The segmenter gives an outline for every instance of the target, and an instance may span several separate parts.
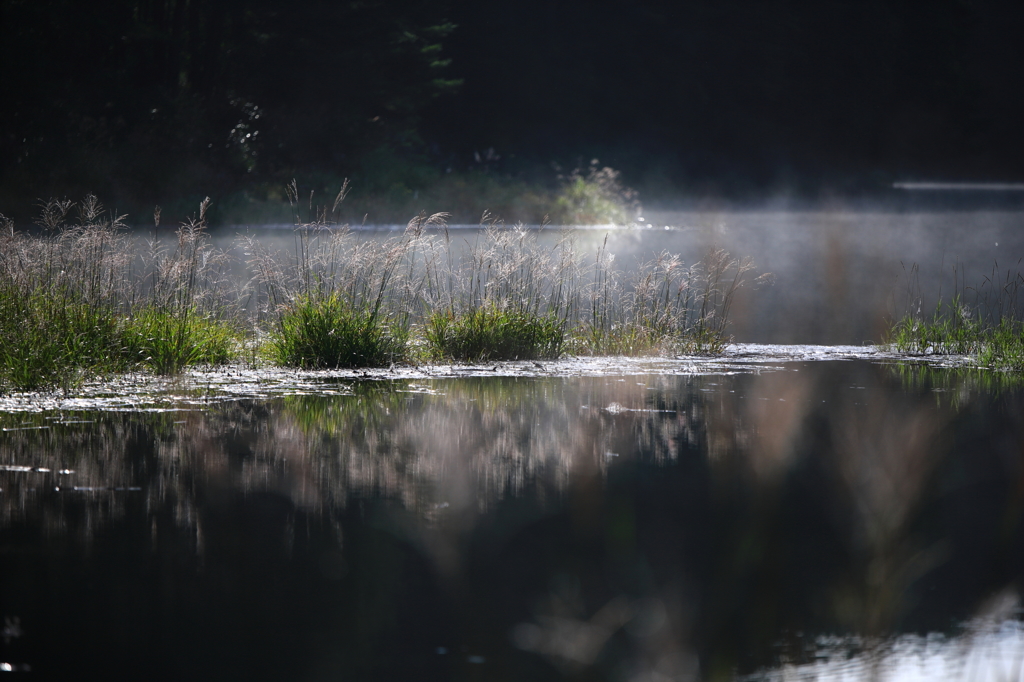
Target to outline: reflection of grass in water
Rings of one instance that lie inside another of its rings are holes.
[[[223,575],[275,581],[269,597],[320,596],[343,624],[364,623],[366,616],[403,618],[395,584],[430,590],[439,576],[429,558],[450,550],[467,576],[464,602],[474,605],[463,629],[494,638],[495,651],[507,646],[512,625],[530,619],[533,650],[596,663],[598,670],[573,669],[575,674],[601,674],[627,655],[656,662],[683,647],[693,647],[730,677],[776,659],[779,631],[809,632],[796,655],[807,656],[813,635],[867,622],[900,627],[921,596],[919,587],[904,587],[933,528],[945,533],[944,519],[954,515],[972,537],[987,538],[1003,508],[982,499],[975,514],[956,514],[980,495],[961,497],[964,486],[942,491],[926,529],[921,529],[920,505],[908,504],[934,476],[935,440],[875,439],[876,428],[902,434],[918,410],[929,413],[927,401],[901,406],[874,395],[870,412],[858,405],[861,394],[846,393],[840,402],[800,401],[829,419],[845,446],[830,454],[813,440],[797,445],[812,462],[776,479],[777,493],[728,458],[709,462],[692,450],[675,466],[635,470],[610,468],[602,480],[594,464],[610,451],[625,454],[680,444],[685,419],[697,426],[714,419],[736,432],[732,450],[755,444],[779,412],[768,412],[744,442],[734,417],[717,409],[730,393],[725,385],[714,399],[692,386],[693,409],[682,409],[679,379],[665,379],[657,403],[635,382],[499,378],[396,383],[356,382],[340,384],[351,396],[297,396],[249,407],[229,405],[187,415],[66,415],[98,420],[96,425],[22,434],[19,452],[74,457],[81,468],[92,458],[99,481],[116,481],[114,473],[149,482],[145,504],[134,503],[120,526],[100,525],[124,496],[100,494],[47,500],[48,524],[33,524],[55,535],[89,527],[104,537],[91,548],[95,555],[138,559],[142,577],[167,575],[145,567],[179,566],[182,590],[208,586],[212,595],[224,594]],[[564,471],[581,460],[591,468],[571,471],[566,494],[478,506],[477,492],[529,469],[511,467],[522,461]],[[321,523],[336,536],[348,568],[344,583],[322,583],[316,575],[315,538]],[[416,514],[390,514],[372,502],[409,489]],[[803,372],[773,374],[781,382],[766,386],[762,395],[775,397],[787,381],[812,381]],[[873,518],[889,529],[866,546],[857,528]],[[620,630],[607,605],[625,604],[638,616]],[[372,450],[351,447],[370,431],[395,442]],[[46,425],[42,415],[4,415],[2,424]],[[963,573],[953,572],[919,584],[955,589]],[[374,487],[357,506],[332,492]],[[964,595],[984,597],[989,583],[965,580]],[[306,514],[303,499],[327,500],[325,515]],[[606,648],[578,646],[610,632],[619,639]],[[849,595],[848,611],[837,616],[830,607],[835,595]],[[435,410],[434,430],[415,417],[420,407]],[[653,406],[679,408],[670,416],[629,410]],[[657,443],[636,437],[662,426],[666,441]],[[468,490],[467,519],[449,514]],[[320,423],[328,420],[345,438],[325,438]],[[613,399],[626,409],[583,411],[582,405],[608,405]],[[870,600],[893,599],[879,619]],[[536,416],[558,414],[569,415],[538,428]],[[689,594],[704,595],[699,604],[679,598],[681,583]],[[252,602],[252,590],[237,590],[239,604]],[[468,486],[442,486],[469,472]],[[439,532],[429,524],[438,517],[453,521]],[[80,572],[78,555],[69,553],[65,564]],[[447,438],[431,442],[404,438],[436,434]],[[5,483],[1,504],[17,504]],[[394,564],[414,567],[395,579]],[[120,531],[132,545],[110,544]],[[297,496],[309,489],[323,492],[319,498]],[[274,491],[269,511],[262,490]],[[277,498],[294,494],[295,507]],[[278,531],[295,541],[277,543]],[[447,469],[431,465],[445,456]],[[570,451],[577,460],[554,458]],[[5,449],[2,462],[17,458]]]
[[[336,396],[301,395],[283,398],[274,414],[281,424],[293,423],[302,432],[307,452],[318,460],[319,465],[350,487],[384,487],[416,507],[415,499],[454,474],[478,477],[482,497],[501,496],[538,477],[564,487],[572,470],[603,470],[618,461],[605,453],[631,452],[636,446],[657,459],[669,459],[678,451],[677,439],[692,440],[690,424],[678,422],[676,410],[688,412],[693,395],[684,392],[682,405],[675,398],[659,403],[657,411],[648,411],[652,392],[636,382],[568,381],[562,378],[532,378],[526,381],[512,377],[476,378],[428,381],[372,382],[349,384],[352,395]]]
[[[182,430],[174,422],[184,419],[180,412],[143,413],[63,411],[42,413],[0,413],[0,490],[0,525],[17,520],[30,520],[33,526],[53,535],[77,535],[87,540],[108,521],[122,517],[129,503],[145,499],[155,504],[169,500],[180,508],[194,503],[194,495],[176,469],[184,459],[179,457]],[[189,435],[200,439],[208,437],[209,431],[200,428]],[[39,494],[46,490],[50,502]],[[84,507],[88,513],[77,513]]]
[[[297,395],[281,398],[279,414],[291,416],[303,431],[327,438],[364,435],[368,432],[385,433],[391,417],[403,409],[407,394],[400,392],[407,382],[374,381],[370,382],[353,382],[344,385],[345,395]]]
[[[906,391],[934,391],[937,402],[947,404],[956,410],[973,396],[982,393],[997,395],[1005,390],[1024,388],[1024,374],[1017,372],[1000,370],[976,366],[940,367],[925,363],[907,362],[896,362],[885,365],[889,371],[900,380]]]
[[[923,315],[917,265],[908,272],[905,311],[902,317],[894,318],[884,337],[884,342],[900,352],[943,355],[971,355],[981,366],[1019,371],[1024,370],[1024,311],[1018,306],[1018,294],[1024,282],[1024,274],[1008,270],[1000,275],[997,264],[977,287],[966,285],[960,265],[953,267],[953,293],[948,302],[940,296],[932,315]]]

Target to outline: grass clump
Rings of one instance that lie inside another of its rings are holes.
[[[0,289],[0,384],[16,390],[30,390],[49,387],[72,387],[86,374],[118,371],[127,368],[120,351],[117,318],[110,311],[81,303],[57,299],[38,289],[27,293],[15,290],[9,284]]]
[[[387,366],[404,358],[407,336],[407,331],[400,326],[392,330],[372,308],[357,307],[336,291],[324,296],[299,295],[280,315],[278,335],[270,342],[270,358],[278,364],[309,369],[325,369]]]
[[[152,306],[146,306],[124,319],[120,332],[121,352],[130,365],[146,368],[158,374],[173,374],[193,365],[220,365],[229,363],[236,355],[237,334],[233,326],[211,316],[204,316],[193,307],[177,311],[170,311]]]
[[[0,217],[3,231],[0,242],[0,389],[27,390],[70,387],[91,376],[144,368],[161,373],[174,373],[192,364],[225,362],[233,355],[235,344],[230,326],[214,318],[225,309],[221,300],[212,300],[217,289],[213,275],[218,259],[203,235],[209,199],[201,204],[199,216],[177,231],[177,248],[163,249],[155,238],[146,253],[124,232],[124,216],[108,215],[92,194],[78,204],[63,199],[42,203],[37,234],[16,233],[12,222]],[[147,261],[146,267],[138,268],[140,257]]]
[[[250,263],[256,271],[260,289],[257,296],[273,323],[268,355],[272,361],[283,365],[311,369],[322,369],[388,366],[405,358],[412,302],[415,298],[416,251],[424,225],[441,217],[421,217],[412,221],[400,237],[379,242],[371,240],[356,241],[347,226],[335,223],[335,217],[347,191],[347,183],[342,185],[331,208],[317,208],[305,223],[299,217],[298,187],[294,181],[288,188],[289,201],[296,212],[295,249],[291,267],[282,267],[287,258],[266,252],[258,242],[251,239],[247,241]]]
[[[534,359],[553,359],[561,356],[566,336],[563,321],[551,314],[541,315],[526,310],[502,309],[493,304],[458,314],[448,311],[432,314],[426,324],[425,337],[431,355],[436,359],[451,359],[473,361]]]
[[[119,346],[117,290],[125,262],[118,233],[120,218],[101,223],[102,207],[90,196],[81,207],[78,224],[67,225],[66,220],[73,205],[70,201],[50,201],[43,205],[39,223],[42,233],[31,237],[15,232],[13,223],[0,217],[3,227],[0,249],[0,386],[20,390],[71,386],[88,374],[120,370],[124,365]]]
[[[922,297],[918,281],[918,267],[913,265],[907,278],[907,299],[902,316],[895,316],[882,342],[895,350],[914,354],[971,356],[980,366],[1018,371],[1024,370],[1024,311],[1018,306],[1018,294],[1024,282],[1024,274],[1008,270],[1000,276],[997,263],[977,288],[966,284],[959,265],[953,267],[953,294],[947,303],[940,295],[931,315],[921,315]]]
[[[568,330],[579,307],[579,262],[570,240],[563,238],[550,253],[540,248],[533,233],[519,226],[507,229],[496,221],[492,221],[457,263],[454,259],[450,234],[444,229],[442,242],[430,242],[425,263],[423,297],[428,313],[424,327],[425,352],[429,358],[465,361],[553,359],[562,354]]]

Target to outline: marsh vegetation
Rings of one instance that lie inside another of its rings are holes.
[[[234,245],[244,254],[244,263],[232,262],[228,252],[214,247],[207,226],[209,199],[168,239],[155,210],[153,235],[127,230],[124,217],[108,213],[92,194],[77,204],[66,200],[44,201],[34,230],[21,231],[4,218],[0,272],[0,384],[9,389],[67,388],[90,376],[133,371],[173,374],[189,366],[243,361],[313,369],[387,366],[405,362],[553,359],[565,354],[717,353],[726,344],[730,309],[736,292],[746,284],[766,284],[771,275],[754,276],[752,262],[713,248],[689,266],[680,255],[666,252],[647,262],[618,263],[605,242],[594,254],[583,253],[570,230],[560,233],[553,249],[542,245],[536,231],[487,218],[473,239],[455,238],[446,225],[447,214],[419,215],[393,237],[368,240],[337,220],[347,185],[327,207],[302,200],[294,182],[287,188],[295,223],[292,251],[274,250],[252,236],[239,236]]]
[[[929,312],[923,308],[923,299],[916,264],[904,273],[905,285],[903,311],[899,316],[895,315],[885,340],[894,349],[911,354],[960,355],[970,356],[982,367],[1020,371],[1024,366],[1024,311],[1020,306],[1019,297],[1024,280],[1018,260],[1016,269],[1001,270],[997,262],[977,286],[968,284],[962,266],[957,264],[951,268],[952,290],[946,297],[940,292],[934,308]]]
[[[70,386],[87,375],[143,369],[170,374],[192,364],[226,362],[235,352],[237,308],[222,274],[223,259],[213,251],[206,236],[205,214],[210,201],[203,201],[195,218],[179,227],[173,245],[150,240],[142,250],[124,228],[124,216],[108,214],[92,194],[77,205],[69,201],[51,200],[43,204],[35,233],[16,232],[12,222],[3,218],[0,251],[0,384],[17,389]],[[159,225],[159,209],[154,218]]]

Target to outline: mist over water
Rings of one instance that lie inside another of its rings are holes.
[[[581,679],[636,680],[761,679],[1018,679],[1023,651],[1019,591],[1024,583],[1024,462],[1024,393],[1017,378],[855,346],[880,340],[890,315],[901,313],[911,272],[925,312],[948,287],[954,263],[968,286],[1019,261],[1021,211],[764,211],[647,212],[643,227],[537,231],[543,246],[570,236],[585,261],[606,247],[623,271],[668,250],[693,265],[711,248],[721,248],[775,275],[774,286],[742,289],[731,312],[733,345],[721,357],[591,358],[310,372],[281,368],[199,368],[176,378],[133,375],[89,383],[75,393],[9,395],[0,400],[0,664],[64,677],[86,668],[116,679]],[[232,277],[245,282],[245,256],[237,236],[249,231],[281,259],[295,258],[292,228],[227,228],[214,232],[215,243],[234,257]],[[475,226],[450,229],[454,259],[467,252],[483,232]],[[352,238],[379,241],[396,235],[393,229],[364,229]],[[849,344],[818,348],[778,344]]]
[[[644,222],[635,227],[598,227],[570,230],[579,254],[592,260],[605,241],[617,267],[627,271],[665,251],[681,255],[687,265],[696,263],[712,248],[726,249],[733,257],[752,259],[758,273],[771,272],[776,280],[773,286],[741,289],[731,311],[729,333],[740,343],[805,344],[850,344],[879,343],[893,316],[899,317],[913,308],[929,315],[941,295],[948,302],[954,288],[954,268],[959,286],[979,288],[1019,272],[1024,254],[1024,209],[1003,208],[978,210],[795,210],[645,211]],[[262,241],[287,254],[295,249],[289,227],[271,230],[252,230]],[[481,231],[471,225],[451,230],[456,253],[474,243]],[[540,243],[552,246],[565,235],[559,227],[548,227],[537,232]],[[382,230],[368,229],[359,231],[359,238],[382,240],[402,225]],[[234,235],[248,228],[233,227],[220,230],[220,243],[229,248]]]
[[[931,313],[940,294],[947,298],[953,294],[953,267],[966,286],[981,287],[985,278],[1018,272],[1024,252],[1024,210],[948,211],[846,211],[809,210],[712,213],[650,213],[647,220],[654,226],[678,226],[682,231],[678,243],[693,254],[714,244],[737,255],[751,255],[759,269],[775,273],[775,286],[746,294],[735,308],[733,332],[737,342],[855,344],[880,341],[890,316],[907,312],[908,297],[922,296],[922,313]]]

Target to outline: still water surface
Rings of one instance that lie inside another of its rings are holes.
[[[0,662],[58,676],[89,674],[125,679],[428,679],[449,680],[929,679],[1020,680],[1024,646],[1017,596],[1024,573],[1024,389],[1005,379],[961,368],[898,364],[874,349],[776,351],[737,346],[723,359],[610,360],[401,370],[368,377],[359,372],[252,374],[241,368],[163,383],[137,377],[72,396],[10,398],[0,408]]]

